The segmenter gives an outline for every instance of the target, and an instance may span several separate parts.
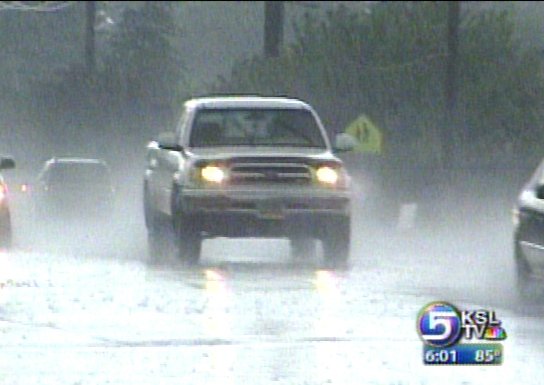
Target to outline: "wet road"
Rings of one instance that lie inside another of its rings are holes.
[[[351,266],[341,270],[324,270],[319,259],[292,261],[286,241],[258,240],[215,240],[205,242],[200,266],[185,268],[174,257],[152,264],[146,256],[145,231],[139,226],[101,228],[101,240],[80,230],[60,243],[54,234],[41,246],[26,246],[22,240],[14,251],[0,253],[0,384],[388,384],[468,384],[485,383],[508,384],[539,384],[544,356],[543,306],[535,305],[527,309],[516,302],[513,292],[507,225],[474,236],[478,223],[458,227],[440,226],[416,233],[356,226]],[[425,367],[422,363],[422,344],[415,330],[417,312],[426,304],[435,300],[447,300],[460,307],[494,307],[509,336],[505,342],[504,364],[500,367]]]

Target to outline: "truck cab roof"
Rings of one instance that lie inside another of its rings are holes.
[[[247,95],[245,96],[215,96],[196,98],[187,101],[186,106],[190,108],[214,108],[218,109],[229,108],[261,108],[282,109],[286,108],[293,109],[304,109],[311,110],[311,107],[306,103],[298,99],[282,97],[254,96]]]

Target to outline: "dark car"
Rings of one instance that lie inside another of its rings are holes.
[[[8,188],[1,174],[0,177],[0,248],[8,248],[11,246],[12,238],[12,231],[11,218],[9,206],[8,192]],[[15,168],[15,162],[10,158],[0,158],[0,170]]]
[[[32,192],[36,213],[39,219],[64,219],[84,220],[91,219],[108,219],[114,208],[114,189],[110,169],[105,161],[97,159],[75,158],[52,158],[45,163]]]
[[[513,211],[514,229],[514,257],[516,269],[517,285],[518,292],[521,297],[525,299],[534,294],[535,284],[544,278],[544,160],[543,160],[530,179],[525,185],[519,195]]]

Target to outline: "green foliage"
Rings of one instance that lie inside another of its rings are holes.
[[[177,49],[172,43],[172,38],[180,34],[179,29],[172,16],[172,2],[152,2],[148,1],[139,9],[126,8],[117,32],[111,40],[110,54],[106,61],[106,71],[121,83],[119,88],[130,98],[156,101],[160,104],[171,104],[177,99],[179,90],[181,89],[183,77],[183,65],[180,54]]]
[[[467,18],[464,24],[460,64],[461,100],[470,113],[465,116],[465,122],[468,127],[482,127],[471,132],[471,138],[481,141],[486,141],[493,147],[505,141],[524,146],[535,139],[542,141],[543,137],[539,129],[543,108],[542,101],[538,96],[544,92],[540,58],[537,51],[522,51],[516,48],[513,39],[514,25],[509,13],[502,12],[498,14],[488,13]],[[473,108],[468,104],[474,104]]]
[[[322,22],[307,16],[297,24],[297,37],[295,43],[284,49],[280,57],[272,60],[259,57],[237,64],[229,79],[222,79],[215,88],[220,92],[247,92],[265,94],[284,94],[302,98],[315,105],[331,131],[339,131],[361,113],[365,113],[385,129],[389,155],[417,162],[433,161],[440,157],[440,129],[453,123],[444,120],[444,85],[447,54],[447,4],[442,2],[378,2],[369,13],[357,13],[338,6]],[[539,95],[543,90],[541,61],[535,52],[523,51],[513,40],[513,19],[507,11],[479,10],[475,12],[463,12],[459,33],[459,51],[457,73],[458,105],[455,129],[456,151],[459,158],[491,156],[490,150],[498,149],[497,155],[505,158],[505,148],[513,149],[526,146],[529,138],[541,138],[539,131],[543,108]]]
[[[75,142],[95,147],[89,151],[112,151],[112,147],[132,138],[152,137],[159,130],[164,130],[174,114],[174,108],[184,96],[184,67],[179,53],[172,42],[180,33],[172,12],[173,2],[148,2],[136,7],[127,7],[108,40],[108,49],[94,72],[89,72],[81,62],[66,67],[47,80],[36,86],[33,100],[37,101],[35,108],[38,120],[52,139],[60,136],[79,140]],[[72,141],[68,139],[61,146],[66,146]]]

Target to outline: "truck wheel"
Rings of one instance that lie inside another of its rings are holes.
[[[528,302],[535,299],[538,295],[537,296],[536,288],[534,280],[531,276],[530,268],[524,257],[523,253],[519,245],[518,241],[516,241],[515,246],[515,259],[516,277],[515,275],[516,283],[516,288],[519,299],[523,302]]]
[[[300,237],[290,239],[291,257],[298,259],[310,259],[315,257],[316,253],[316,240],[312,238]]]
[[[178,251],[180,259],[186,263],[190,265],[197,264],[200,258],[201,251],[202,239],[200,235],[195,232],[183,230],[178,234]]]
[[[340,219],[331,220],[324,228],[324,233],[322,236],[323,249],[325,262],[332,267],[338,267],[343,266],[348,262],[350,251],[351,227],[349,218],[338,218]]]
[[[148,254],[150,261],[154,262],[159,260],[163,258],[168,255],[169,244],[169,240],[167,236],[163,233],[159,232],[155,233],[148,232]]]
[[[149,193],[147,189],[148,188],[144,188],[144,217],[147,230],[151,233],[157,233],[159,230],[159,222],[155,210],[151,207]]]
[[[184,262],[190,265],[198,263],[200,257],[202,241],[202,237],[195,227],[196,221],[182,217],[184,216],[177,210],[178,214],[174,218],[174,222],[173,227],[175,232],[179,258]]]

